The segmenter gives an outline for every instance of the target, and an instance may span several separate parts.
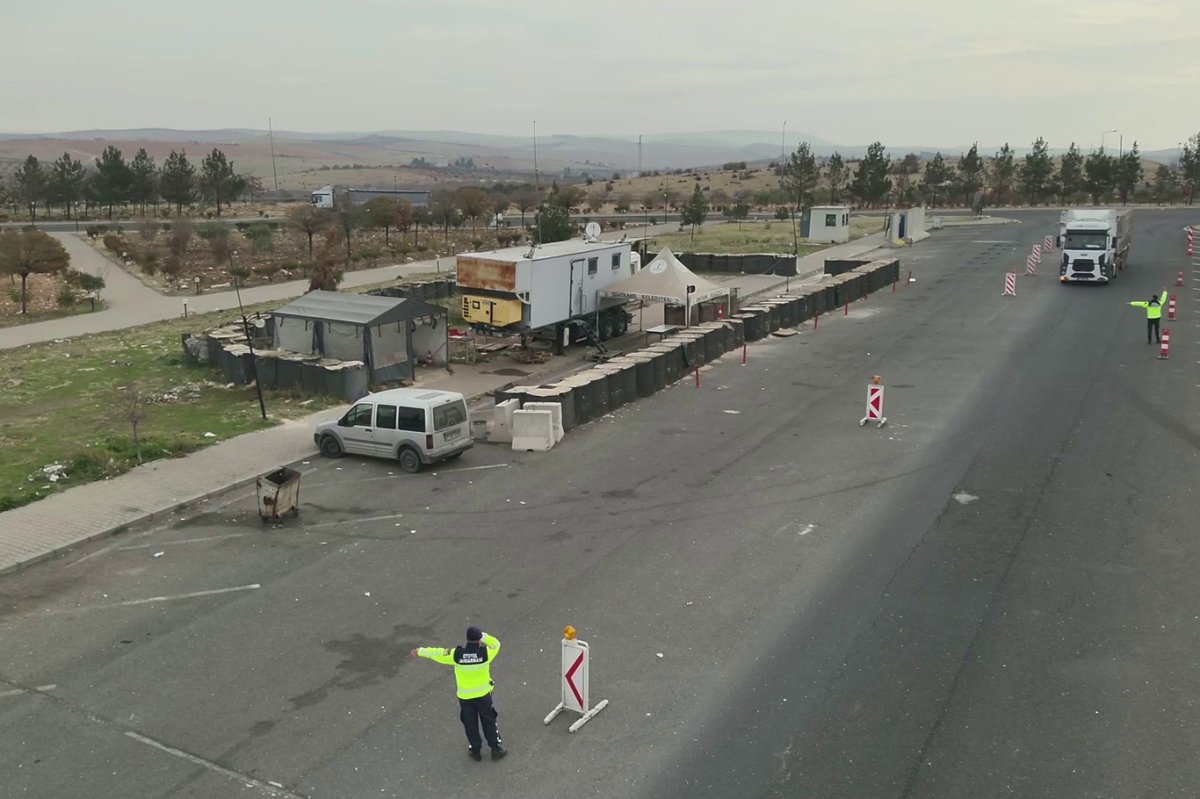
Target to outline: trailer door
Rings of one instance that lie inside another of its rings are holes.
[[[570,285],[568,301],[568,316],[572,317],[583,312],[583,284],[586,267],[586,259],[577,259],[570,262]]]

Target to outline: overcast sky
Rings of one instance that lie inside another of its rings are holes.
[[[6,4],[0,132],[43,132],[97,128],[267,128],[307,131],[448,130],[527,135],[536,119],[538,134],[640,134],[718,130],[780,130],[786,120],[789,149],[804,135],[838,144],[953,146],[971,142],[1025,146],[1040,134],[1054,147],[1099,145],[1103,130],[1110,148],[1139,139],[1143,150],[1172,147],[1200,129],[1200,67],[1196,66],[1196,0],[790,0],[606,0],[589,3],[576,0],[207,0],[203,4],[156,0],[33,0]]]

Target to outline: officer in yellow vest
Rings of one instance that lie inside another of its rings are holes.
[[[1155,343],[1160,343],[1160,322],[1163,306],[1167,304],[1168,294],[1164,287],[1160,297],[1152,295],[1148,301],[1143,302],[1133,301],[1128,304],[1132,306],[1144,308],[1146,311],[1148,344]],[[1150,340],[1152,334],[1155,341]]]
[[[501,744],[496,721],[498,714],[492,702],[493,683],[490,673],[490,666],[502,646],[498,639],[481,631],[478,627],[472,626],[467,629],[467,644],[448,649],[439,647],[420,647],[412,650],[409,656],[425,658],[454,667],[460,708],[460,717],[468,739],[470,757],[477,761],[482,761],[480,727],[490,747],[492,760],[499,760],[508,754]]]

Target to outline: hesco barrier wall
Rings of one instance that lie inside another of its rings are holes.
[[[410,282],[368,291],[367,294],[390,297],[401,297],[425,301],[429,301],[451,297],[456,294],[457,288],[454,280],[448,279],[419,282]]]
[[[694,369],[742,346],[745,342],[756,341],[779,329],[794,327],[897,282],[899,278],[899,259],[883,259],[874,261],[856,261],[853,267],[819,285],[798,288],[796,292],[762,300],[742,308],[729,319],[702,323],[635,352],[619,356],[579,374],[542,386],[515,386],[495,392],[496,403],[515,398],[522,405],[527,402],[559,402],[562,406],[563,427],[565,431],[599,418],[625,404],[647,396],[691,375]]]
[[[676,253],[676,257],[691,270],[696,272],[775,275],[782,276],[796,276],[796,258],[789,254],[727,254],[689,253]]]

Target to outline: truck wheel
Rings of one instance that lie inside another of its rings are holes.
[[[611,314],[604,314],[600,316],[598,324],[598,336],[600,341],[607,341],[613,337],[613,320]]]
[[[402,471],[412,474],[420,471],[422,467],[422,460],[415,450],[408,447],[404,447],[399,451],[398,456],[399,464]]]
[[[342,446],[335,436],[331,435],[326,435],[321,438],[319,449],[321,453],[324,457],[334,459],[342,457],[344,453]]]
[[[629,319],[624,313],[617,313],[615,319],[615,334],[618,336],[624,335],[628,331]]]

